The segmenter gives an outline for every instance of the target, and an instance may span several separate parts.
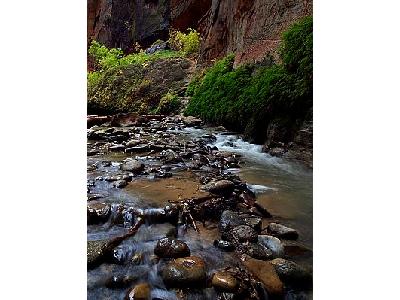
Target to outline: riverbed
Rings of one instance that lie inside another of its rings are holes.
[[[221,174],[237,175],[250,191],[254,193],[258,203],[264,207],[272,214],[272,218],[262,218],[263,231],[269,223],[276,222],[295,229],[298,233],[298,238],[290,259],[312,270],[312,170],[298,163],[271,156],[262,152],[261,146],[245,142],[240,135],[218,128],[188,124],[173,119],[160,121],[155,120],[139,125],[114,128],[105,124],[88,130],[88,204],[97,207],[98,203],[106,216],[89,223],[87,229],[88,241],[108,240],[126,233],[134,224],[134,213],[129,214],[129,209],[156,209],[168,206],[170,202],[184,199],[205,197],[208,193],[202,189],[202,180],[209,180],[211,170],[218,169]],[[154,249],[158,240],[171,234],[188,245],[192,255],[197,255],[205,261],[208,276],[219,269],[229,267],[240,263],[240,255],[234,252],[226,252],[214,246],[213,242],[220,238],[218,222],[210,220],[194,222],[198,225],[199,232],[190,227],[184,228],[165,222],[145,223],[134,236],[128,237],[112,250],[112,255],[99,264],[88,269],[88,299],[124,299],[129,291],[136,283],[145,282],[151,287],[151,299],[218,299],[222,295],[211,287],[186,291],[167,288],[159,272],[166,263],[154,255]],[[143,169],[133,174],[121,172],[121,166],[131,159],[143,164]],[[302,299],[312,299],[312,291],[293,291],[286,289],[285,294],[286,299],[296,299],[296,295]],[[223,164],[219,166],[219,160],[211,162],[203,149],[224,157]],[[175,154],[179,152],[185,155],[191,149],[198,151],[190,159]],[[201,145],[201,151],[195,150]]]

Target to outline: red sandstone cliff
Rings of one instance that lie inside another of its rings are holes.
[[[269,53],[273,54],[279,43],[281,32],[294,22],[303,16],[312,14],[312,0],[307,0],[88,0],[88,38],[97,40],[111,47],[120,47],[128,52],[136,41],[146,47],[157,39],[166,39],[169,29],[174,28],[182,31],[190,27],[198,30],[201,34],[203,41],[199,61],[203,64],[232,52],[236,54],[236,64],[246,62],[259,61]]]

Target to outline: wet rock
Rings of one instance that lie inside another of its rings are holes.
[[[222,240],[215,240],[213,244],[214,244],[214,246],[224,251],[228,251],[229,252],[234,250],[235,248],[235,247],[231,242]]]
[[[249,259],[243,262],[244,266],[245,265],[249,272],[253,274],[256,278],[262,282],[271,298],[281,298],[283,294],[283,284],[278,275],[273,265],[269,262],[261,260],[253,259]]]
[[[234,240],[241,243],[248,242],[257,242],[258,236],[257,232],[254,229],[247,225],[240,225],[227,232],[222,234],[222,238],[226,240],[230,241]]]
[[[262,245],[254,243],[250,243],[244,247],[246,254],[253,258],[263,260],[269,260],[273,258],[273,254],[272,250],[267,248]]]
[[[235,186],[233,182],[229,180],[219,180],[221,181],[213,182],[209,183],[202,187],[202,189],[211,193],[219,195],[230,195],[233,191]]]
[[[195,256],[191,256],[184,258],[178,258],[172,261],[163,269],[162,273],[162,277],[165,284],[169,287],[185,287],[183,288],[191,287],[195,287],[197,288],[204,287],[206,279],[206,269],[205,264],[202,258]]]
[[[243,219],[241,218],[240,217],[238,213],[230,210],[226,210],[222,213],[219,225],[219,229],[222,231],[226,231],[232,228],[240,225],[244,225]]]
[[[142,283],[137,285],[128,293],[128,294],[126,298],[128,300],[149,300],[150,298],[150,285],[147,283]]]
[[[284,247],[282,243],[278,238],[268,235],[259,235],[258,238],[258,243],[271,250],[273,254],[274,258],[282,257],[284,254]]]
[[[87,263],[88,269],[91,269],[102,263],[110,252],[110,244],[108,240],[96,240],[94,241],[87,241]]]
[[[87,156],[93,156],[99,154],[99,151],[97,150],[88,150],[87,152]]]
[[[162,239],[158,241],[156,246],[154,250],[154,253],[158,256],[162,258],[176,258],[190,256],[190,250],[186,243],[180,240],[172,239],[167,237]]]
[[[109,216],[110,216],[111,211],[111,207],[109,204],[96,202],[91,202],[87,204],[87,224],[92,225],[90,224],[94,224],[103,223],[107,221]]]
[[[124,145],[120,144],[116,145],[113,145],[109,147],[109,150],[112,151],[116,152],[119,151],[124,151],[125,147]]]
[[[293,229],[277,223],[270,223],[267,228],[268,233],[269,233],[274,236],[284,239],[295,240],[298,238],[298,233],[297,231]]]
[[[114,182],[113,186],[117,188],[123,188],[127,186],[127,181],[125,180],[118,180]]]
[[[301,286],[304,287],[308,286],[312,284],[312,276],[310,272],[303,267],[296,263],[295,262],[280,258],[275,259],[270,262],[274,267],[277,273],[283,282],[297,286]]]
[[[273,156],[282,157],[286,151],[284,148],[280,147],[274,147],[268,150],[269,154],[271,154]]]
[[[121,169],[125,171],[133,172],[134,173],[139,173],[144,170],[144,164],[140,162],[137,160],[130,160],[121,165]]]
[[[141,142],[140,140],[132,139],[133,140],[129,140],[128,143],[127,141],[125,146],[128,148],[133,147],[134,147],[140,144]]]
[[[136,146],[130,147],[125,149],[125,153],[141,153],[146,152],[150,150],[148,146],[146,145],[142,145],[140,146]]]
[[[238,286],[238,282],[236,278],[228,272],[226,271],[217,271],[212,277],[212,285],[216,290],[226,292],[235,292]]]
[[[202,120],[198,118],[191,116],[186,116],[188,117],[184,117],[182,121],[186,126],[193,127],[200,126],[202,124]]]

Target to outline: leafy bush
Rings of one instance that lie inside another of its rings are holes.
[[[175,112],[180,108],[181,104],[178,97],[175,93],[169,92],[164,96],[162,97],[160,101],[158,106],[155,111],[156,114],[170,114]]]
[[[171,31],[169,41],[171,48],[177,51],[181,51],[186,55],[190,55],[198,53],[200,46],[200,34],[195,30],[189,28],[187,34],[183,33],[179,31]]]
[[[306,17],[289,28],[283,35],[282,44],[280,51],[282,63],[268,67],[251,65],[246,65],[233,69],[234,56],[230,55],[218,61],[201,76],[195,77],[189,85],[186,94],[193,96],[184,114],[198,116],[209,122],[221,124],[231,129],[244,132],[248,138],[256,142],[263,142],[265,138],[267,125],[273,120],[278,119],[285,122],[285,126],[291,126],[299,119],[304,118],[312,106],[312,17]]]

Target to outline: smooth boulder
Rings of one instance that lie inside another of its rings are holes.
[[[166,237],[167,238],[160,239],[157,243],[154,250],[154,254],[162,258],[176,258],[190,256],[190,250],[186,243],[180,240],[170,238]]]
[[[238,286],[238,282],[236,278],[233,275],[226,271],[218,271],[212,275],[212,285],[216,290],[226,292],[235,292]]]
[[[209,192],[213,194],[222,195],[230,195],[233,191],[235,187],[234,183],[232,181],[228,180],[218,180],[220,181],[212,182],[211,182],[202,187],[202,189]]]
[[[243,262],[243,263],[249,271],[251,273],[259,280],[263,283],[267,291],[269,296],[273,299],[280,299],[283,294],[283,284],[276,271],[273,265],[268,261],[259,260],[255,259],[249,259]]]
[[[271,250],[274,257],[274,258],[278,258],[283,256],[284,254],[284,247],[281,241],[277,238],[273,236],[267,235],[259,235],[258,238],[258,243]]]
[[[300,265],[292,261],[280,258],[275,259],[270,262],[274,267],[277,273],[283,282],[297,286],[309,286],[312,282],[312,274],[306,269]]]
[[[140,283],[142,284],[138,284],[131,290],[130,290],[126,298],[128,299],[126,300],[149,300],[150,298],[150,285],[147,283]]]
[[[162,272],[162,278],[164,282],[167,287],[176,287],[180,288],[193,287],[204,287],[206,280],[206,269],[205,264],[202,258],[195,256],[189,256],[191,257],[178,258],[168,263],[165,267]]]

